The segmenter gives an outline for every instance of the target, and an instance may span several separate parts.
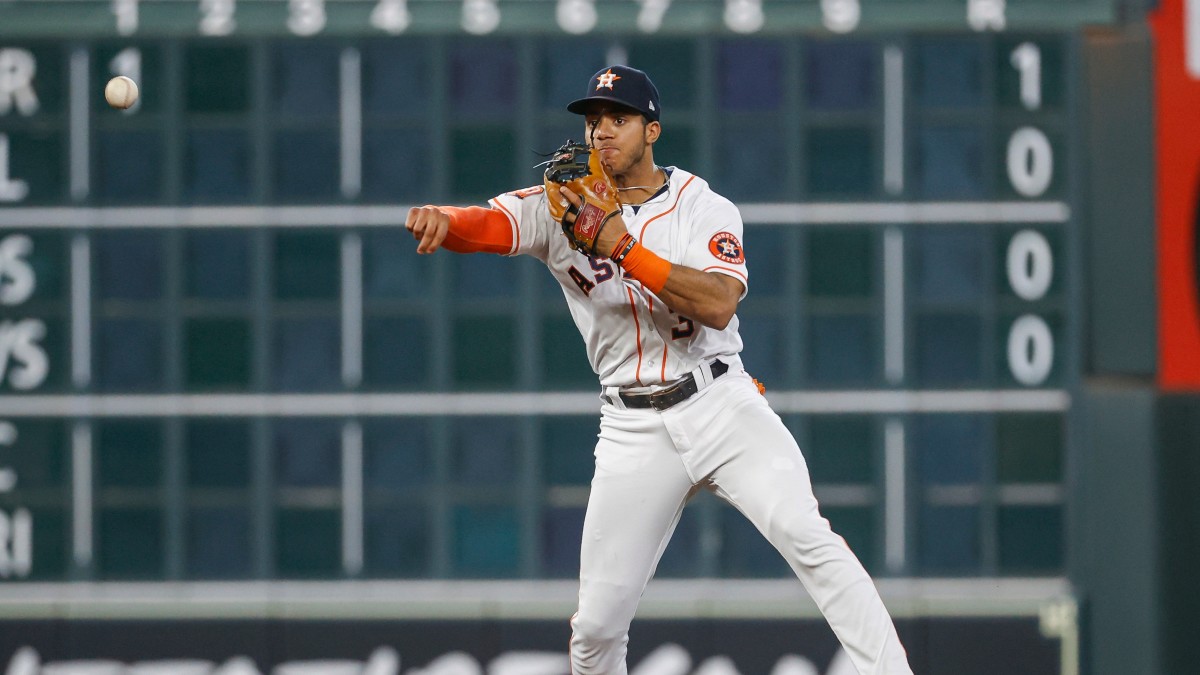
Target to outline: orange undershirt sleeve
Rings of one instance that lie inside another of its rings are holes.
[[[440,208],[450,215],[450,227],[442,246],[449,250],[460,253],[474,253],[478,252],[508,254],[513,251],[513,225],[506,215],[499,210],[475,206],[463,208],[444,206]]]

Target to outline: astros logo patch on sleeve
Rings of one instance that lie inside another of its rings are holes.
[[[711,238],[708,246],[711,253],[717,258],[725,262],[736,264],[744,264],[744,258],[743,247],[733,234],[726,232],[719,232]]]

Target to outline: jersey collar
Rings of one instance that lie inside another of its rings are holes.
[[[637,214],[640,208],[651,204],[663,196],[669,194],[675,167],[657,167],[662,170],[666,177],[666,181],[660,189],[650,197],[640,204],[632,205],[628,205],[633,209],[633,213]]]

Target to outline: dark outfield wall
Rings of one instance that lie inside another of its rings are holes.
[[[0,620],[0,668],[10,675],[258,675],[474,675],[566,675],[568,627],[565,622],[523,621],[101,620]],[[629,648],[632,675],[769,675],[855,675],[825,623],[814,620],[745,621],[704,620],[700,621],[638,621]],[[1041,636],[1036,618],[904,619],[897,623],[915,671],[924,675],[1058,675],[1060,659],[1059,641]]]
[[[1197,567],[1200,563],[1200,395],[1185,395],[1163,396],[1158,403],[1157,428],[1161,468],[1161,500],[1159,505],[1161,578],[1161,612],[1159,618],[1163,631],[1165,673],[1195,672],[1196,633],[1200,620],[1200,585],[1197,581]]]

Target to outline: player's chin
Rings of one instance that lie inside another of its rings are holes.
[[[622,174],[628,171],[629,167],[628,162],[620,162],[616,151],[604,151],[601,157],[601,164],[609,174],[614,176]]]

